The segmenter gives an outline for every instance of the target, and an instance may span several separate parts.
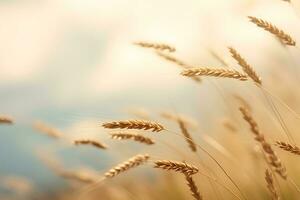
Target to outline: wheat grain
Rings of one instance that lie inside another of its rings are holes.
[[[189,146],[192,151],[195,152],[197,151],[196,145],[187,128],[185,124],[182,120],[178,119],[178,123],[182,133],[184,135],[185,139]]]
[[[150,130],[153,132],[159,132],[166,129],[160,124],[155,122],[143,120],[126,120],[124,121],[116,121],[104,123],[101,125],[105,128],[110,129],[133,129],[146,130]]]
[[[185,179],[186,177],[187,184],[195,200],[202,200],[202,196],[200,194],[198,190],[198,188],[192,177],[193,176],[190,176],[186,174],[185,175]]]
[[[280,198],[274,184],[274,182],[272,174],[268,169],[266,169],[265,174],[265,178],[267,185],[267,187],[269,191],[271,194],[272,200],[280,200]]]
[[[111,133],[112,140],[113,139],[120,139],[118,140],[133,139],[134,141],[138,141],[138,142],[150,145],[155,144],[154,140],[151,139],[151,138],[143,136],[144,135],[134,133],[122,132],[120,133]]]
[[[7,116],[0,116],[0,124],[13,124],[13,120],[14,121],[11,117]]]
[[[229,51],[230,51],[231,55],[238,63],[241,66],[243,70],[252,80],[260,85],[262,84],[261,78],[260,78],[254,70],[246,61],[234,48],[230,47],[228,47]]]
[[[80,139],[82,140],[75,140],[74,143],[76,145],[91,145],[101,149],[107,149],[107,145],[104,144],[94,140],[84,139]]]
[[[176,50],[175,48],[169,45],[160,43],[143,42],[142,42],[134,42],[134,44],[145,48],[152,48],[156,50],[161,50],[159,51],[168,50],[170,52],[175,52]]]
[[[250,113],[246,108],[240,107],[240,110],[243,115],[244,120],[249,124],[252,132],[255,136],[255,140],[259,142],[261,145],[263,150],[267,157],[267,160],[269,163],[275,170],[283,179],[287,179],[287,174],[286,169],[283,165],[281,161],[276,154],[269,143],[266,141],[264,136],[259,129],[259,128],[256,122],[253,118]]]
[[[297,146],[292,145],[281,141],[277,141],[276,143],[276,147],[277,146],[282,149],[291,153],[298,155],[300,155],[300,148]]]
[[[296,45],[295,39],[294,41],[291,36],[283,31],[284,30],[281,30],[271,23],[266,21],[262,19],[251,16],[248,16],[248,17],[252,23],[256,24],[259,28],[260,27],[276,36],[281,42],[287,45],[294,46]]]
[[[235,70],[218,68],[209,68],[204,67],[200,68],[195,68],[187,69],[181,72],[181,75],[190,77],[201,76],[210,76],[217,77],[230,78],[237,79],[242,81],[246,81],[247,80],[247,76]]]
[[[107,178],[112,178],[121,173],[127,171],[132,168],[135,167],[136,167],[144,163],[150,158],[149,155],[145,154],[143,155],[139,154],[120,164],[111,169],[103,175]]]
[[[183,173],[183,174],[190,175],[196,174],[199,171],[198,168],[192,165],[190,165],[184,162],[180,162],[168,160],[159,160],[154,162],[154,168],[158,168],[166,170],[172,170]]]

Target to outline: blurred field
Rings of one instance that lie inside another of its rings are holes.
[[[96,0],[0,0],[0,137],[0,200],[32,199],[41,200],[53,199],[64,200],[79,199],[88,200],[101,199],[105,200],[128,199],[159,200],[170,199],[174,200],[193,199],[183,173],[153,169],[153,161],[163,159],[190,163],[198,167],[199,171],[193,177],[203,199],[273,199],[264,176],[266,168],[272,169],[267,163],[261,148],[239,110],[240,105],[250,110],[266,140],[270,144],[287,170],[288,178],[284,180],[273,171],[275,188],[281,200],[299,199],[300,193],[299,156],[283,150],[274,144],[281,141],[297,146],[299,142],[300,94],[298,88],[300,78],[298,41],[300,41],[300,3],[295,0],[290,2],[279,0],[190,0],[186,1]],[[181,75],[182,68],[158,55],[154,49],[137,46],[133,42],[150,42],[170,45],[176,48],[175,52],[162,51],[193,67],[213,67],[244,71],[231,56],[227,48],[232,45],[243,56],[261,78],[263,83],[261,89],[250,80],[242,81],[226,78],[202,77],[200,84]],[[113,130],[103,129],[101,123],[128,119],[143,119],[161,123],[167,129],[159,133],[137,130],[133,132],[149,137],[155,141],[155,145],[147,145],[131,140],[113,140],[109,134]],[[150,160],[146,163],[110,179],[106,179],[91,191],[83,192],[94,183],[102,179],[105,172],[136,154],[150,154]],[[250,22],[247,16],[255,16],[269,21],[290,35],[296,42],[296,46],[285,46],[273,35]],[[182,119],[197,146],[197,152],[191,151],[177,122],[178,118]],[[108,149],[100,149],[90,145],[74,145],[74,140],[95,140],[107,145]],[[239,187],[240,191],[228,178],[216,163],[199,146],[208,151],[218,162]]]

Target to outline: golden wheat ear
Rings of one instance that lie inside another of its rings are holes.
[[[146,130],[150,130],[153,132],[159,132],[165,130],[165,128],[160,124],[156,122],[149,121],[143,120],[126,120],[124,121],[116,121],[104,123],[101,125],[105,128],[110,129],[131,129]]]
[[[144,144],[151,145],[155,144],[154,140],[148,137],[146,137],[140,134],[125,132],[120,132],[118,133],[111,133],[111,138],[114,139],[122,140],[126,140],[130,139]]]
[[[58,139],[56,138],[61,138],[63,135],[63,133],[59,130],[45,123],[40,121],[36,121],[35,123],[34,121],[33,128],[35,129],[41,133],[48,135],[50,137],[54,138]]]
[[[173,47],[167,44],[159,43],[143,42],[134,42],[133,44],[137,45],[144,48],[151,48],[157,50],[162,51],[166,50],[170,52],[174,52],[176,51],[175,47]]]
[[[247,80],[247,76],[235,70],[218,68],[212,68],[203,67],[199,68],[193,68],[187,69],[181,72],[181,75],[189,77],[202,76],[210,76],[222,78],[230,78],[237,79],[241,81],[245,81]]]
[[[275,186],[273,177],[271,172],[267,169],[265,172],[265,180],[267,184],[267,187],[269,191],[271,194],[272,200],[280,200],[280,198],[277,191]]]
[[[298,155],[300,155],[300,148],[297,146],[291,145],[291,144],[280,141],[277,141],[275,145],[284,150],[291,153]]]
[[[264,135],[260,130],[257,123],[256,122],[249,111],[246,108],[240,107],[240,110],[242,114],[245,121],[249,124],[251,131],[254,135],[255,136],[255,140],[260,144],[263,150],[263,152],[266,156],[268,164],[270,164],[281,177],[286,180],[287,178],[287,173],[286,169],[277,155],[272,148],[272,147],[265,139]]]
[[[251,22],[255,24],[259,27],[264,29],[265,30],[269,32],[278,38],[283,44],[291,46],[295,46],[296,44],[295,40],[288,34],[271,23],[259,18],[251,16],[248,16],[248,17],[250,21]]]
[[[160,168],[160,169],[176,171],[190,176],[191,175],[198,173],[199,169],[195,166],[188,164],[184,162],[173,161],[169,160],[157,160],[159,161],[154,161],[154,168]]]
[[[83,139],[79,140],[75,140],[74,143],[76,145],[91,145],[97,148],[103,149],[107,149],[107,145],[104,144],[94,140],[86,139]]]
[[[11,117],[7,116],[0,116],[0,124],[13,124],[14,122],[14,121]]]
[[[185,173],[185,178],[187,182],[187,184],[195,200],[202,200],[202,196],[200,194],[197,186],[195,182],[192,177],[193,176],[190,176],[186,174]]]
[[[245,73],[255,82],[260,85],[262,84],[262,80],[261,79],[257,74],[255,71],[246,61],[234,48],[230,47],[228,47],[229,51],[231,54],[231,55],[238,63],[242,68]]]
[[[112,178],[124,172],[129,170],[130,169],[138,166],[146,162],[150,157],[148,154],[144,154],[144,155],[139,154],[120,164],[111,169],[103,175],[107,178]]]
[[[197,151],[196,145],[187,128],[185,123],[180,119],[178,119],[178,123],[182,133],[185,138],[185,139],[189,146],[192,151],[195,152]]]

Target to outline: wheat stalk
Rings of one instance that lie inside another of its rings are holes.
[[[211,49],[208,50],[209,52],[212,56],[214,58],[221,64],[226,67],[229,67],[228,63],[213,50]]]
[[[186,177],[187,184],[195,200],[202,200],[202,196],[200,194],[198,190],[198,188],[192,177],[193,176],[190,176],[186,174],[185,175],[185,179]]]
[[[178,123],[182,133],[184,135],[185,139],[189,146],[192,151],[195,152],[197,151],[196,145],[187,128],[185,124],[182,120],[178,119]]]
[[[158,55],[166,60],[176,64],[181,67],[186,69],[191,68],[193,67],[189,65],[180,60],[173,56],[157,51],[157,55]],[[198,77],[191,77],[193,80],[199,83],[203,81]]]
[[[280,198],[276,189],[275,186],[272,174],[268,169],[266,169],[265,174],[265,178],[267,185],[267,187],[271,194],[272,200],[280,200]]]
[[[260,85],[262,84],[261,78],[260,78],[254,70],[246,61],[234,48],[230,47],[228,47],[229,51],[230,51],[231,55],[238,63],[241,66],[243,70],[252,80]]]
[[[190,77],[201,76],[210,76],[217,77],[230,78],[237,79],[243,81],[247,80],[247,76],[235,70],[218,68],[209,68],[203,67],[201,68],[195,68],[187,69],[181,72],[181,75]]]
[[[105,128],[110,129],[133,129],[146,130],[150,130],[153,132],[159,132],[166,129],[160,124],[155,122],[143,120],[125,120],[123,121],[116,121],[104,123],[101,125]]]
[[[144,163],[150,158],[149,155],[145,154],[143,155],[139,154],[120,164],[111,169],[103,175],[107,178],[112,178],[121,173],[127,171],[132,168],[135,167],[136,167]]]
[[[258,141],[261,145],[263,150],[267,157],[267,160],[269,163],[275,170],[283,179],[287,179],[287,174],[286,169],[283,165],[281,161],[276,154],[269,143],[268,144],[264,137],[264,136],[259,129],[259,128],[256,122],[253,118],[250,113],[246,108],[240,107],[240,110],[243,115],[244,120],[249,124],[252,132],[255,136],[255,140]]]
[[[175,52],[176,50],[175,48],[169,45],[160,43],[143,42],[142,42],[134,42],[134,44],[145,48],[152,48],[156,50],[161,50],[159,51],[168,50],[170,52]]]
[[[45,134],[51,137],[56,138],[60,138],[63,134],[62,132],[40,121],[38,121],[34,123],[33,126],[36,130]]]
[[[13,124],[13,119],[11,117],[5,116],[0,116],[0,124]]]
[[[107,149],[107,145],[104,144],[94,140],[84,139],[80,139],[82,140],[75,140],[74,143],[76,145],[91,145],[101,149]]]
[[[129,139],[133,139],[134,141],[138,141],[138,142],[150,145],[155,144],[154,140],[151,139],[151,138],[143,136],[144,135],[139,134],[123,132],[119,133],[111,133],[112,140],[113,139],[124,140]]]
[[[277,146],[282,149],[291,153],[298,155],[300,155],[300,148],[297,146],[292,145],[281,141],[277,141],[276,143],[276,147]]]
[[[199,171],[198,168],[192,165],[190,165],[184,162],[180,162],[167,160],[159,160],[154,162],[154,168],[158,168],[166,170],[173,170],[190,176],[191,175],[195,174]]]
[[[287,45],[294,46],[296,45],[296,43],[289,34],[286,33],[282,30],[281,30],[271,23],[266,21],[262,19],[251,16],[248,16],[248,17],[252,23],[256,24],[259,28],[260,27],[276,36],[281,42]]]

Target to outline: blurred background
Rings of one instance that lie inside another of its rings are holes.
[[[271,21],[289,33],[297,41],[300,35],[299,21],[300,11],[299,1],[292,4],[278,0],[150,0],[0,0],[0,114],[11,116],[15,121],[14,126],[0,125],[0,191],[4,199],[17,198],[13,189],[23,193],[30,193],[34,190],[46,194],[54,193],[66,187],[66,182],[49,168],[41,158],[50,158],[52,153],[57,155],[67,169],[85,166],[91,167],[98,171],[109,168],[118,155],[125,160],[124,154],[128,156],[135,154],[129,153],[120,154],[117,143],[115,150],[109,153],[91,148],[72,147],[71,142],[74,138],[97,138],[106,143],[108,139],[100,125],[102,121],[134,118],[130,113],[138,110],[155,115],[161,111],[170,110],[190,115],[197,119],[199,124],[206,124],[203,131],[209,133],[213,128],[217,117],[224,116],[228,111],[213,83],[205,80],[200,86],[180,75],[180,69],[157,56],[153,51],[133,45],[135,41],[163,42],[176,47],[175,56],[195,66],[222,66],[212,55],[213,51],[233,67],[237,65],[228,52],[227,47],[232,46],[239,50],[256,69],[263,78],[266,87],[276,93],[281,84],[288,80],[295,80],[299,78],[295,74],[283,75],[277,82],[270,78],[270,73],[276,77],[282,69],[288,70],[298,70],[294,67],[299,61],[299,48],[286,49],[270,35],[248,22],[247,15],[260,17]],[[58,142],[38,133],[31,125],[37,120],[47,122],[66,134],[66,141]],[[229,80],[215,80],[227,91],[242,91],[246,96],[248,91],[242,89],[246,83],[237,84]],[[254,98],[250,93],[249,99]]]

